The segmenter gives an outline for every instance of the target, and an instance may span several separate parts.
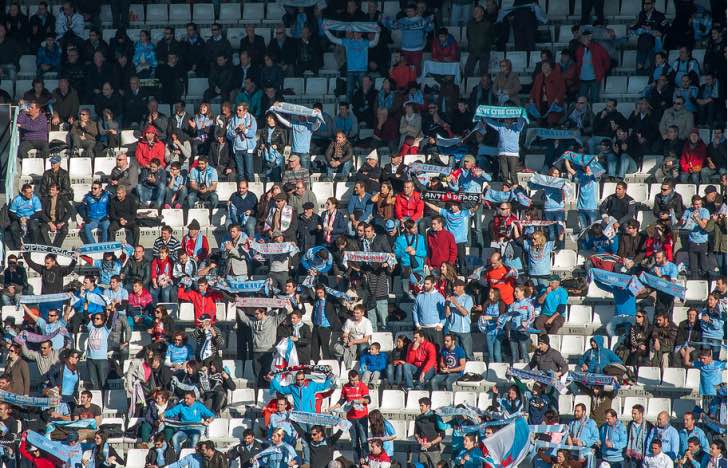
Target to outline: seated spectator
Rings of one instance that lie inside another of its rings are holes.
[[[537,349],[534,353],[528,365],[528,369],[536,369],[542,373],[549,374],[559,377],[569,371],[568,365],[559,351],[551,347],[549,335],[539,335]]]
[[[295,70],[296,76],[301,76],[308,70],[317,76],[322,64],[322,59],[323,55],[320,46],[320,42],[312,35],[312,31],[310,25],[304,25],[301,31],[301,36],[297,44],[298,46],[296,55]]]
[[[493,85],[493,90],[497,98],[498,105],[503,105],[509,101],[511,101],[516,105],[520,105],[520,99],[519,94],[521,86],[517,73],[513,72],[511,60],[505,59],[500,61],[500,70],[496,75]]]
[[[20,134],[20,144],[18,150],[18,156],[21,158],[27,158],[30,150],[37,150],[37,157],[45,158],[48,153],[48,121],[40,106],[37,102],[32,101],[27,104],[26,110],[18,115],[17,120],[17,124]],[[0,30],[3,28],[0,24]]]
[[[74,122],[71,128],[71,133],[72,146],[75,151],[83,150],[82,156],[93,158],[101,145],[96,141],[99,134],[98,124],[94,121],[90,119],[90,111],[84,108],[79,114],[79,119]]]
[[[285,170],[282,177],[282,184],[285,185],[290,183],[294,183],[298,181],[302,181],[306,184],[309,183],[310,174],[308,169],[301,164],[301,157],[296,154],[292,154],[288,160],[288,166]]]
[[[125,230],[125,235],[126,243],[130,245],[136,245],[140,238],[140,231],[137,222],[136,215],[139,203],[137,199],[131,194],[127,194],[127,187],[123,185],[117,186],[115,197],[110,200],[109,205],[109,237],[115,240],[118,230]]]
[[[532,102],[536,107],[541,118],[545,122],[547,126],[553,126],[560,121],[564,114],[566,91],[565,84],[560,71],[559,67],[554,67],[551,62],[543,62],[541,66],[541,71],[535,76],[530,95]]]
[[[262,105],[263,93],[258,87],[252,76],[244,79],[242,87],[239,94],[234,98],[235,103],[247,103],[248,105],[249,112],[258,119],[262,118],[264,109]],[[235,94],[235,90],[233,90],[231,96]]]
[[[444,336],[443,346],[440,350],[438,369],[437,373],[430,381],[430,386],[432,390],[438,390],[443,388],[446,390],[452,391],[453,384],[463,375],[465,367],[466,357],[465,352],[461,346],[457,344],[457,340],[455,336],[449,333]]]
[[[595,336],[590,339],[590,348],[579,358],[578,365],[582,372],[586,372],[602,374],[608,373],[611,369],[618,372],[620,366],[623,364],[621,360],[616,354],[603,344],[604,336]]]
[[[665,110],[659,124],[659,129],[663,139],[667,138],[667,132],[669,127],[675,125],[678,129],[678,138],[683,139],[687,138],[689,134],[694,128],[694,115],[685,108],[685,99],[681,96],[675,97],[671,108]]]
[[[82,232],[84,243],[94,243],[93,229],[98,229],[99,242],[108,242],[108,230],[110,223],[108,213],[110,198],[108,192],[103,189],[101,181],[94,181],[91,186],[91,191],[84,196],[81,205],[77,208],[84,221]]]
[[[166,195],[166,191],[165,187],[167,179],[166,171],[161,167],[161,163],[159,159],[153,158],[147,167],[142,168],[139,174],[140,181],[136,188],[137,195],[142,206],[157,209],[161,207]]]
[[[210,70],[208,81],[209,88],[204,92],[203,99],[206,101],[216,101],[222,99],[227,99],[230,95],[234,87],[234,71],[232,67],[228,62],[228,56],[224,51],[219,51],[214,63]]]
[[[701,183],[701,174],[705,164],[707,155],[707,148],[700,136],[697,127],[690,132],[682,150],[680,157],[680,181],[683,183],[689,182],[695,184]],[[709,181],[703,180],[702,182],[705,183]]]
[[[460,58],[459,55],[459,44],[452,34],[448,32],[447,28],[442,27],[437,32],[437,37],[433,39],[431,47],[432,51],[432,60],[438,62],[458,62]]]
[[[205,407],[201,402],[197,400],[194,392],[189,391],[185,393],[183,401],[161,413],[159,418],[162,423],[165,419],[176,420],[182,423],[193,423],[199,425],[208,425],[215,417],[214,413]],[[175,432],[172,438],[172,442],[174,449],[178,457],[185,442],[189,441],[191,446],[195,446],[199,440],[201,433],[198,428],[188,429],[182,427]]]
[[[336,131],[343,131],[349,140],[354,142],[358,139],[359,131],[359,126],[357,117],[350,111],[350,105],[345,102],[341,102],[338,107],[339,111],[335,119],[334,125]]]
[[[151,40],[150,33],[146,30],[142,30],[140,33],[140,40],[135,43],[134,48],[134,55],[132,61],[136,69],[137,76],[141,78],[150,78],[154,76],[157,65],[157,61],[155,47]]]
[[[185,91],[186,85],[186,72],[182,63],[180,62],[178,52],[173,49],[168,53],[164,59],[160,59],[159,64],[155,72],[155,78],[159,80],[160,84],[160,92],[159,97],[161,102],[170,104],[180,100]]]
[[[420,389],[425,388],[436,372],[437,362],[436,349],[433,343],[428,340],[422,330],[418,329],[413,333],[414,338],[407,351],[405,362],[403,369],[404,389]]]
[[[285,74],[282,68],[276,63],[271,55],[265,53],[263,65],[260,70],[258,79],[262,86],[267,88],[268,87],[274,88],[275,90],[282,91]]]
[[[55,33],[49,32],[46,36],[44,43],[37,49],[36,62],[38,68],[37,73],[40,78],[46,73],[56,73],[60,70],[61,60],[61,50],[59,45],[55,41]]]
[[[209,165],[206,157],[202,156],[197,159],[197,166],[190,171],[187,199],[187,204],[189,208],[193,208],[199,201],[209,209],[215,208],[218,203],[218,196],[216,192],[218,183],[218,175],[216,169]]]

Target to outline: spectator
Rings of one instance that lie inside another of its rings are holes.
[[[555,125],[560,122],[564,114],[566,91],[565,83],[560,71],[559,67],[554,67],[551,62],[543,62],[541,66],[541,70],[536,76],[534,80],[530,95],[532,102],[537,108],[542,120],[550,127]]]
[[[204,93],[203,98],[206,102],[220,99],[225,99],[230,96],[234,86],[235,77],[233,68],[228,62],[228,55],[225,51],[221,50],[217,52],[214,64],[210,68],[210,72],[208,78],[208,83],[209,87]]]
[[[267,383],[264,378],[270,370],[273,359],[274,348],[276,344],[276,331],[280,324],[285,320],[287,316],[284,310],[273,311],[273,314],[268,314],[265,308],[255,308],[253,317],[242,311],[238,311],[238,319],[244,324],[249,326],[253,331],[253,363],[254,375],[258,376],[256,383],[257,388],[267,387]],[[271,382],[272,389],[285,395],[292,392],[283,392],[275,377]],[[294,406],[300,407],[300,402],[297,404],[294,397]],[[318,353],[314,347],[314,354]]]
[[[30,383],[29,368],[27,363],[22,357],[22,347],[14,342],[8,348],[7,353],[7,359],[4,371],[3,376],[7,377],[10,384],[6,391],[19,395],[30,396]]]
[[[60,46],[55,41],[55,35],[53,32],[49,32],[46,36],[44,43],[37,49],[36,62],[38,69],[37,74],[40,78],[46,73],[56,73],[59,71],[61,62],[61,53]]]
[[[207,55],[205,42],[200,36],[198,26],[194,23],[186,23],[186,34],[184,38],[181,42],[182,52],[182,61],[188,71],[192,71],[201,76],[206,76],[208,71],[210,58]]]
[[[417,461],[422,464],[436,466],[440,462],[442,454],[442,447],[440,443],[444,440],[446,426],[441,419],[435,412],[431,410],[432,403],[430,398],[424,397],[419,399],[419,406],[420,414],[416,416],[414,433],[419,449],[417,456]]]
[[[395,21],[390,21],[385,24],[389,29],[399,29],[402,31],[401,44],[401,55],[408,65],[414,66],[416,71],[416,75],[420,74],[422,66],[423,50],[425,48],[428,33],[433,30],[433,22],[432,17],[424,17],[419,14],[415,5],[411,3],[405,7],[405,16]]]
[[[184,393],[184,399],[173,407],[163,412],[160,416],[162,423],[165,419],[178,420],[182,423],[201,425],[207,426],[211,423],[215,416],[210,410],[197,400],[194,392],[190,391]],[[183,444],[188,441],[194,447],[198,442],[201,435],[200,429],[196,428],[186,428],[182,427],[173,434],[172,443],[177,456],[180,454]]]
[[[577,64],[580,82],[579,95],[584,96],[591,102],[599,102],[600,90],[603,86],[603,82],[610,67],[610,59],[605,49],[599,44],[592,41],[592,31],[588,29],[582,32],[581,39],[581,45],[576,49],[575,58]]]
[[[236,114],[229,122],[227,128],[227,137],[231,142],[238,180],[244,179],[250,182],[254,180],[253,157],[253,152],[256,146],[257,124],[254,117],[248,111],[248,104],[243,102],[236,106]]]
[[[142,206],[157,209],[161,207],[166,195],[165,190],[165,185],[167,178],[165,170],[161,166],[160,159],[154,158],[149,162],[148,167],[142,168],[139,174],[141,181],[136,188],[137,195]]]
[[[684,183],[689,182],[696,184],[701,183],[701,174],[706,163],[707,153],[707,147],[700,137],[699,130],[695,127],[689,134],[681,153],[680,160],[680,181]]]
[[[643,7],[638,16],[637,21],[628,28],[638,36],[637,45],[637,72],[642,73],[651,68],[653,61],[654,53],[659,52],[662,47],[663,36],[667,31],[668,23],[663,13],[656,10],[654,0],[647,0],[643,3]]]
[[[31,101],[24,112],[20,113],[17,119],[17,123],[20,133],[20,145],[18,149],[18,155],[22,158],[28,158],[30,150],[37,150],[38,154],[37,157],[45,158],[48,153],[48,121],[37,102]],[[0,31],[2,26],[0,24]]]
[[[371,402],[367,385],[361,381],[358,371],[351,369],[348,375],[348,383],[342,387],[341,396],[339,401],[330,408],[335,409],[347,403],[350,409],[346,413],[347,420],[352,424],[349,430],[352,441],[354,445],[354,454],[356,459],[361,459],[366,451],[366,442],[368,439],[368,406]]]
[[[500,61],[500,70],[496,75],[493,85],[493,89],[498,101],[498,105],[504,105],[510,101],[517,105],[521,104],[519,95],[521,86],[517,73],[513,72],[511,60],[505,59]]]
[[[302,157],[296,154],[290,154],[288,161],[288,167],[284,172],[282,178],[282,182],[284,186],[290,183],[295,183],[298,181],[302,181],[308,185],[310,176],[309,169],[302,165]]]
[[[474,5],[472,12],[472,18],[467,22],[466,35],[468,42],[468,50],[469,54],[465,66],[465,76],[473,76],[476,62],[479,64],[479,75],[487,77],[490,60],[490,51],[495,40],[496,32],[496,27],[485,15],[485,9],[480,5]]]
[[[168,52],[164,58],[159,60],[159,64],[155,71],[155,76],[160,82],[160,92],[159,96],[162,103],[175,103],[181,99],[186,87],[186,73],[183,65],[179,60],[179,54],[177,47]]]
[[[453,295],[449,296],[445,304],[444,313],[446,319],[445,328],[445,333],[452,335],[455,339],[457,344],[463,349],[466,359],[472,360],[473,356],[472,351],[471,322],[471,311],[473,307],[473,300],[471,296],[465,293],[465,282],[458,279],[453,284]]]
[[[622,452],[626,445],[627,441],[627,435],[623,424],[618,420],[616,412],[612,409],[606,410],[606,421],[599,429],[599,440],[598,444],[602,449],[602,459],[610,464],[615,463],[619,464],[623,463],[624,459]]]
[[[192,169],[189,176],[189,184],[187,198],[187,204],[189,208],[193,208],[199,202],[211,210],[217,207],[218,201],[217,187],[218,185],[218,175],[216,169],[208,164],[206,156],[202,156],[197,159],[197,167]]]
[[[232,57],[232,47],[228,39],[223,36],[221,24],[217,23],[213,23],[210,30],[211,36],[206,43],[206,56],[211,63],[213,59],[217,59],[223,55],[228,63]]]
[[[110,223],[109,228],[109,237],[115,240],[118,230],[125,230],[125,235],[126,243],[132,245],[136,245],[140,238],[140,230],[136,219],[136,215],[138,207],[138,200],[132,195],[127,193],[127,188],[123,185],[119,185],[116,190],[116,196],[109,201],[108,215]]]
[[[262,36],[255,34],[255,26],[252,24],[245,24],[245,34],[240,43],[240,48],[241,52],[246,51],[251,60],[252,64],[257,67],[261,66],[263,63],[263,55],[266,50],[265,41]]]
[[[285,74],[289,75],[293,72],[296,59],[296,51],[297,49],[295,39],[286,35],[285,25],[280,24],[275,27],[274,35],[267,47],[266,51],[274,63],[280,66]]]
[[[238,182],[238,190],[230,198],[228,206],[228,218],[231,224],[237,224],[243,227],[248,237],[252,238],[255,230],[256,220],[255,213],[257,212],[258,200],[256,195],[249,191],[248,181],[243,181]]]
[[[691,279],[700,279],[708,272],[707,257],[708,232],[705,230],[710,217],[709,211],[702,206],[702,198],[698,195],[694,195],[691,200],[691,206],[684,211],[679,223],[683,229],[689,231],[688,238],[689,266]]]
[[[318,206],[318,202],[315,194],[306,188],[306,184],[301,179],[295,182],[294,189],[289,194],[289,203],[297,213],[304,213],[303,205],[310,204],[313,206]]]
[[[448,391],[452,391],[453,384],[463,375],[466,361],[466,356],[465,352],[461,346],[457,344],[457,338],[453,335],[449,333],[444,336],[444,345],[440,350],[438,372],[430,381],[431,390],[437,390],[443,387]]]
[[[306,71],[310,71],[315,75],[317,75],[322,65],[322,54],[319,41],[312,35],[311,26],[305,25],[302,29],[300,38],[297,45],[297,50],[295,66],[295,74],[298,76],[303,75]]]
[[[437,37],[432,42],[432,60],[438,62],[459,62],[460,48],[456,39],[448,32],[447,28],[441,27],[437,32]]]
[[[442,331],[446,323],[444,313],[445,303],[445,299],[440,292],[435,289],[435,280],[433,276],[428,276],[424,279],[422,291],[417,295],[413,312],[413,318],[415,329],[420,330],[428,339],[430,343],[438,343],[442,342]]]
[[[78,208],[78,211],[84,219],[83,232],[84,243],[94,243],[93,230],[98,228],[99,242],[106,242],[108,239],[108,230],[110,225],[109,214],[109,207],[110,197],[107,191],[104,190],[100,181],[94,181],[91,186],[91,191],[84,196],[81,204]]]
[[[678,137],[684,139],[689,136],[689,132],[693,130],[694,126],[694,118],[693,114],[684,108],[684,104],[685,100],[681,95],[674,98],[672,107],[666,110],[662,115],[659,125],[660,132],[663,138],[664,139],[668,137],[667,133],[669,127],[675,125],[678,129]]]

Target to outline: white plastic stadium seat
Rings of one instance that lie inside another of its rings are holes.
[[[375,332],[372,336],[371,343],[379,343],[380,345],[381,352],[386,352],[388,353],[392,351],[393,347],[393,340],[391,332]]]
[[[239,23],[241,16],[241,5],[238,1],[237,3],[221,3],[220,6],[220,12],[219,10],[220,17],[219,21],[222,23],[231,24],[235,24]]]
[[[148,4],[146,11],[146,24],[166,24],[168,20],[168,8],[167,4]]]
[[[126,468],[144,468],[146,463],[146,456],[148,452],[148,449],[129,448],[126,454]]]
[[[325,203],[328,198],[334,197],[334,184],[331,182],[313,182],[312,185],[311,190],[316,197],[319,206],[317,210],[323,210]]]
[[[204,228],[211,225],[210,224],[209,210],[202,208],[192,208],[188,210],[188,219],[187,224],[189,224],[193,219],[198,221],[201,227]]]
[[[688,280],[686,283],[686,302],[695,302],[704,301],[708,295],[709,292],[708,287],[708,282],[704,280]]]
[[[162,209],[162,220],[163,224],[173,227],[180,227],[184,226],[183,210],[179,209]]]
[[[668,415],[671,413],[671,400],[668,398],[657,398],[653,397],[648,400],[646,415],[648,420],[656,420],[660,412],[666,411]]]
[[[190,21],[190,4],[169,4],[169,22],[176,24],[182,24],[186,23]],[[210,22],[215,16],[210,16],[205,22]]]
[[[568,335],[564,335],[562,338],[562,344],[561,342],[560,352],[565,359],[567,359],[571,356],[581,356],[584,351],[584,336]]]
[[[51,142],[56,140],[64,142],[68,142],[68,136],[69,132],[67,131],[50,131],[48,135],[48,141]]]
[[[591,324],[592,320],[592,308],[587,305],[570,305],[568,313],[568,325],[581,326],[585,326]]]
[[[640,367],[638,371],[638,384],[640,385],[659,386],[661,381],[661,373],[659,367]]]
[[[461,391],[454,394],[453,403],[454,405],[465,404],[475,407],[477,406],[478,393],[476,392]]]
[[[679,388],[684,387],[685,383],[686,375],[686,369],[673,367],[668,367],[663,370],[663,374],[662,385],[665,387],[670,387]]]
[[[623,410],[620,419],[631,419],[632,406],[639,404],[642,405],[647,410],[647,397],[625,397],[624,404],[622,408]]]
[[[70,158],[69,167],[69,175],[73,177],[91,177],[93,173],[92,168],[91,158],[81,157],[77,157],[73,158]]]
[[[565,249],[557,252],[553,260],[553,266],[554,270],[561,271],[573,271],[577,264],[577,254],[574,250]]]
[[[380,406],[382,410],[389,409],[403,409],[405,406],[405,395],[403,391],[391,389],[387,389],[383,390],[381,402],[381,406]]]
[[[209,439],[216,439],[223,438],[227,437],[228,433],[228,419],[224,418],[215,418],[210,424],[207,431],[207,435]]]
[[[93,176],[95,177],[106,176],[110,175],[114,167],[116,162],[114,157],[95,157],[94,160],[94,165]]]
[[[450,391],[433,391],[431,396],[432,406],[433,409],[452,405],[453,401],[453,393]]]
[[[45,170],[44,165],[44,158],[27,158],[22,160],[21,175],[24,176],[35,177],[40,178]]]

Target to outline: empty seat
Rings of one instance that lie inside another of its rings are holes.
[[[195,318],[194,311],[194,305],[191,303],[183,302],[179,304],[178,314],[179,313],[178,320],[184,322],[193,322]]]
[[[627,89],[627,81],[628,77],[624,76],[609,76],[606,81],[605,86],[604,92],[607,94],[624,94]]]
[[[190,21],[190,4],[169,4],[169,22],[175,24],[181,24],[186,23]],[[214,15],[211,15],[205,22],[209,23],[213,18],[214,20]]]
[[[312,78],[306,78],[306,95],[321,96],[327,94],[328,81],[327,78],[314,77]]]
[[[453,402],[453,393],[450,391],[433,391],[431,396],[432,408],[435,409],[447,406],[451,406]]]
[[[560,350],[561,353],[564,358],[567,359],[572,356],[581,356],[584,352],[584,336],[567,335],[563,335]]]
[[[603,289],[598,286],[596,282],[592,281],[589,285],[587,293],[587,297],[591,299],[612,299],[612,294]],[[596,321],[596,316],[595,319]]]
[[[679,388],[684,387],[685,383],[686,373],[686,369],[672,367],[668,367],[663,370],[662,385],[665,387],[672,387]]]
[[[655,386],[659,386],[661,381],[661,373],[659,367],[640,367],[638,373],[638,384],[643,385]]]
[[[334,197],[334,184],[331,182],[312,182],[311,190],[316,197],[317,201],[319,205],[318,209],[323,209],[326,201],[329,198]]]
[[[489,363],[488,367],[486,380],[489,382],[496,382],[498,383],[507,381],[506,372],[509,366],[505,363]]]
[[[482,361],[467,361],[465,366],[464,373],[470,373],[480,375],[485,379],[487,375],[487,370],[486,363]],[[481,382],[458,382],[458,385],[463,386],[479,386]]]
[[[96,177],[105,176],[109,176],[114,167],[116,162],[114,157],[95,157],[94,160],[94,166],[93,175],[96,179]]]
[[[213,439],[226,438],[228,435],[228,419],[224,418],[215,418],[209,425],[207,431],[207,435],[209,439]]]
[[[231,418],[228,422],[228,438],[240,440],[243,438],[243,432],[250,427],[248,420],[241,418]]]
[[[221,23],[232,24],[236,24],[240,22],[241,16],[241,3],[237,2],[238,3],[220,3],[220,12],[219,20]]]
[[[193,99],[201,99],[208,86],[208,78],[189,78],[188,81],[187,94],[188,98]]]
[[[629,183],[628,186],[627,193],[637,202],[642,203],[646,203],[649,197],[648,192],[649,188],[647,184],[643,183]]]
[[[592,307],[585,305],[572,305],[569,307],[568,318],[568,325],[581,326],[585,326],[591,324],[592,320]]]
[[[379,343],[382,352],[390,352],[393,348],[393,340],[391,332],[375,332],[372,336],[371,343]]]
[[[697,193],[696,186],[692,184],[675,184],[675,191],[681,195],[683,200],[683,204],[689,205],[692,197],[694,195]]]
[[[577,253],[572,250],[565,249],[558,251],[554,257],[553,262],[553,266],[554,270],[561,271],[573,271],[577,264]]]
[[[403,391],[399,390],[387,389],[388,390],[383,390],[380,408],[383,410],[388,409],[401,409],[405,407],[405,395]]]
[[[211,23],[214,19],[214,8],[213,4],[198,4],[193,4],[193,9],[192,13],[193,17],[193,21],[200,23]],[[170,11],[170,17],[172,12]]]
[[[246,21],[251,21],[253,22],[262,20],[265,16],[264,10],[265,4],[263,3],[257,3],[245,2],[243,8],[244,8],[243,17]]]
[[[560,414],[573,414],[574,399],[574,395],[559,395],[558,406],[558,410]]]
[[[687,372],[684,386],[687,388],[696,390],[699,388],[700,378],[700,369],[691,368],[686,370]]]
[[[167,4],[148,4],[146,10],[146,24],[163,24],[167,23],[168,19],[168,8]]]
[[[648,76],[639,76],[635,75],[629,77],[627,89],[627,93],[632,94],[641,94],[646,87],[648,83]]]
[[[453,405],[466,404],[473,407],[477,406],[478,392],[467,392],[469,391],[461,392],[463,391],[454,393]]]
[[[56,140],[64,142],[68,142],[68,138],[69,132],[67,131],[50,131],[48,135],[48,141],[51,142]]]
[[[292,90],[295,95],[303,95],[305,87],[304,82],[304,78],[294,78],[288,77],[284,79],[283,88]]]
[[[231,195],[237,192],[237,184],[234,182],[218,182],[216,193],[217,193],[219,201],[224,202],[229,201]]]
[[[126,462],[125,466],[128,468],[144,468],[146,464],[146,457],[149,449],[134,448],[130,448],[126,453]]]
[[[163,224],[173,227],[180,227],[184,226],[184,218],[182,209],[162,209],[162,220]]]
[[[27,176],[31,177],[40,178],[45,170],[43,158],[27,158],[22,160],[21,171],[21,176]]]
[[[656,420],[660,412],[666,411],[668,415],[671,413],[671,400],[668,398],[657,398],[653,397],[649,399],[648,398],[646,416],[648,420]]]
[[[708,287],[708,282],[704,280],[688,280],[686,283],[686,302],[700,302],[705,301],[707,297],[709,292]]]
[[[187,224],[189,224],[193,219],[198,221],[198,222],[202,228],[210,226],[210,221],[209,210],[202,208],[192,208],[188,210],[188,217]]]
[[[593,324],[598,325],[606,325],[614,316],[614,305],[596,305],[594,308]]]
[[[335,184],[335,196],[340,203],[340,205],[343,203],[347,203],[351,197],[353,192],[353,182],[339,182]]]
[[[92,168],[91,158],[81,157],[75,158],[70,158],[69,165],[69,175],[72,177],[91,177],[93,173]]]
[[[410,390],[407,395],[407,403],[405,409],[408,410],[415,410],[419,412],[419,399],[424,397],[428,397],[430,396],[428,391],[420,390]]]

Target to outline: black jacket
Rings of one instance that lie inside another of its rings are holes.
[[[71,187],[69,172],[61,167],[57,173],[50,169],[46,170],[42,175],[40,189],[40,193],[45,194],[49,194],[50,185],[54,183],[58,185],[60,190],[60,196],[64,197],[67,201],[71,201],[73,198],[73,191]]]
[[[187,82],[187,75],[184,66],[179,62],[173,67],[165,63],[160,63],[155,73],[156,77],[160,82],[161,87],[160,92],[160,97],[162,102],[171,104],[180,99],[184,93]]]
[[[311,342],[311,329],[309,325],[305,323],[303,323],[299,331],[299,336],[298,341],[295,342],[295,346],[300,364],[307,364],[310,362],[311,350],[310,346]],[[280,325],[277,332],[279,339],[286,338],[293,336],[293,327],[289,320],[288,320]]]
[[[329,462],[333,459],[336,448],[336,444],[342,435],[343,434],[342,430],[339,430],[330,436],[324,438],[321,442],[317,443],[313,442],[309,433],[309,431],[304,429],[297,422],[292,422],[292,425],[301,437],[309,444],[310,454],[310,468],[324,468],[328,466]]]
[[[141,121],[147,110],[147,96],[145,92],[140,89],[135,96],[130,89],[127,89],[124,95],[124,118],[126,122],[137,122]]]
[[[325,310],[325,314],[328,321],[330,325],[330,329],[336,331],[341,330],[342,324],[340,319],[336,311],[336,304],[335,299],[331,296],[327,296],[326,299]],[[314,305],[315,308],[315,302]]]
[[[636,203],[629,195],[625,194],[624,198],[620,199],[614,194],[607,197],[600,205],[600,213],[614,217],[620,225],[624,224],[631,219],[636,219]]]
[[[702,342],[702,333],[700,319],[691,327],[688,319],[684,319],[678,326],[675,342],[675,346],[680,346],[687,345],[691,342]]]
[[[681,219],[684,209],[683,201],[680,194],[673,190],[671,194],[663,196],[661,193],[656,195],[655,198],[653,208],[653,213],[656,217],[662,209],[670,212],[670,210],[674,210],[676,219]]]
[[[128,225],[132,225],[136,224],[136,214],[139,204],[136,198],[131,194],[127,194],[123,201],[121,201],[116,197],[111,198],[109,202],[109,221],[119,221],[122,217],[127,221]]]
[[[311,248],[320,243],[319,241],[321,237],[322,231],[318,229],[322,222],[321,217],[314,213],[311,218],[307,218],[302,214],[298,216],[297,235],[298,246],[302,252],[306,252]]]
[[[178,459],[175,451],[173,446],[171,442],[167,442],[167,446],[164,452],[164,466],[174,463]],[[145,465],[157,465],[157,455],[156,450],[153,446],[148,452],[145,459]]]
[[[151,277],[150,266],[150,262],[144,258],[138,263],[133,256],[126,262],[126,264],[122,270],[124,277],[125,284],[130,284],[137,279],[141,280],[145,288],[148,288]]]
[[[233,168],[230,155],[231,151],[230,146],[227,139],[221,144],[215,139],[210,145],[208,153],[208,160],[211,166],[215,167],[219,175],[223,175],[226,168]]]
[[[390,182],[396,194],[403,191],[403,186],[406,181],[410,180],[408,168],[404,163],[401,163],[393,173],[393,163],[389,163],[384,166],[381,175],[381,180]]]
[[[231,461],[238,458],[240,468],[253,468],[252,458],[259,453],[266,447],[257,440],[255,440],[249,449],[242,443],[231,448],[227,452],[227,457],[229,461]]]
[[[366,163],[364,163],[357,172],[355,176],[355,181],[361,181],[365,183],[367,192],[371,194],[379,192],[380,188],[380,180],[382,176],[382,171],[379,165],[373,167]]]
[[[51,214],[55,214],[55,223],[67,223],[72,215],[73,211],[72,207],[67,200],[59,195],[56,205],[55,213],[51,213],[51,200],[50,196],[41,198],[42,210],[39,217],[43,223],[49,223],[51,220]]]
[[[271,136],[271,145],[275,145],[278,152],[282,154],[287,143],[286,133],[285,130],[277,126],[273,130]],[[257,140],[260,149],[268,144],[268,126],[266,125],[258,130]]]
[[[274,37],[270,42],[267,49],[267,53],[270,54],[273,59],[274,63],[289,65],[293,65],[296,61],[298,48],[297,45],[296,40],[290,37],[286,37],[282,45],[280,45]]]
[[[34,262],[31,258],[30,253],[26,252],[23,255],[26,262],[31,268],[41,275],[42,283],[41,294],[51,294],[63,292],[63,278],[75,270],[76,261],[74,258],[68,266],[62,266],[58,264],[49,269],[44,265]]]

